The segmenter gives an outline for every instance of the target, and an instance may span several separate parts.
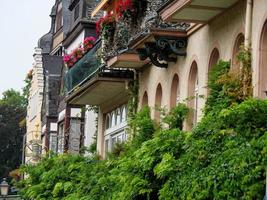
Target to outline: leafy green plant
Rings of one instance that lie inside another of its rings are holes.
[[[221,61],[214,68],[211,74],[209,83],[210,95],[207,101],[203,118],[190,133],[181,130],[183,122],[188,114],[189,110],[184,104],[180,104],[169,112],[163,119],[163,123],[168,124],[168,128],[160,129],[150,117],[150,109],[146,107],[136,114],[133,114],[129,121],[132,135],[130,141],[125,144],[120,144],[109,158],[101,161],[96,155],[89,157],[83,157],[71,155],[52,156],[44,159],[35,166],[24,166],[21,170],[27,174],[26,179],[18,183],[21,189],[21,193],[24,199],[32,199],[36,200],[53,199],[72,200],[76,199],[87,200],[159,200],[206,200],[210,199],[219,200],[224,199],[241,200],[262,199],[264,195],[267,158],[267,100],[250,99],[250,92],[245,92],[250,87],[242,87],[246,85],[240,82],[240,76],[233,75],[234,79],[230,75],[230,63]],[[228,91],[234,91],[238,88],[243,92],[235,95]],[[250,63],[244,62],[244,66]]]

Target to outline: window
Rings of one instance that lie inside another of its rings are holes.
[[[121,119],[122,115],[121,117],[121,111],[119,107],[116,111],[116,125],[117,125],[121,123]]]
[[[123,142],[127,140],[127,135],[125,131],[126,125],[127,110],[125,105],[122,106],[106,114],[106,120],[105,143],[105,152],[111,151],[115,144],[119,142]]]
[[[58,141],[57,153],[58,152],[60,154],[64,153],[64,125],[62,122],[59,126]]]
[[[122,113],[121,122],[125,122],[127,117],[126,108],[124,105],[122,108]]]
[[[111,127],[114,127],[116,124],[116,118],[115,111],[113,111],[111,115],[112,116],[111,121],[112,119],[111,123]]]
[[[78,19],[79,15],[79,4],[77,4],[74,10],[74,21],[76,21]]]
[[[110,128],[110,115],[108,113],[106,116],[106,130]]]
[[[55,32],[57,32],[63,25],[63,21],[62,6],[62,2],[60,2],[57,7],[56,21],[56,25]]]
[[[57,152],[57,134],[55,133],[50,133],[49,148],[50,151]]]

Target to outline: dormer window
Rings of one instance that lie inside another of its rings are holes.
[[[76,21],[78,19],[79,15],[79,4],[77,4],[74,10],[74,21]]]

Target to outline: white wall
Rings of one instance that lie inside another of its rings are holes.
[[[67,54],[70,54],[72,50],[76,49],[77,48],[81,45],[84,40],[85,36],[85,31],[83,30],[76,38],[65,50]]]
[[[84,133],[85,137],[84,144],[87,148],[88,147],[94,142],[93,138],[96,132],[96,121],[97,115],[92,111],[86,111],[85,116],[85,135]]]

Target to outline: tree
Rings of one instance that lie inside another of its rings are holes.
[[[21,163],[23,139],[23,135],[25,131],[25,127],[22,127],[18,124],[26,117],[26,101],[24,97],[17,91],[11,89],[3,92],[3,96],[0,100],[0,159],[0,178],[7,177],[9,172],[19,167]]]

